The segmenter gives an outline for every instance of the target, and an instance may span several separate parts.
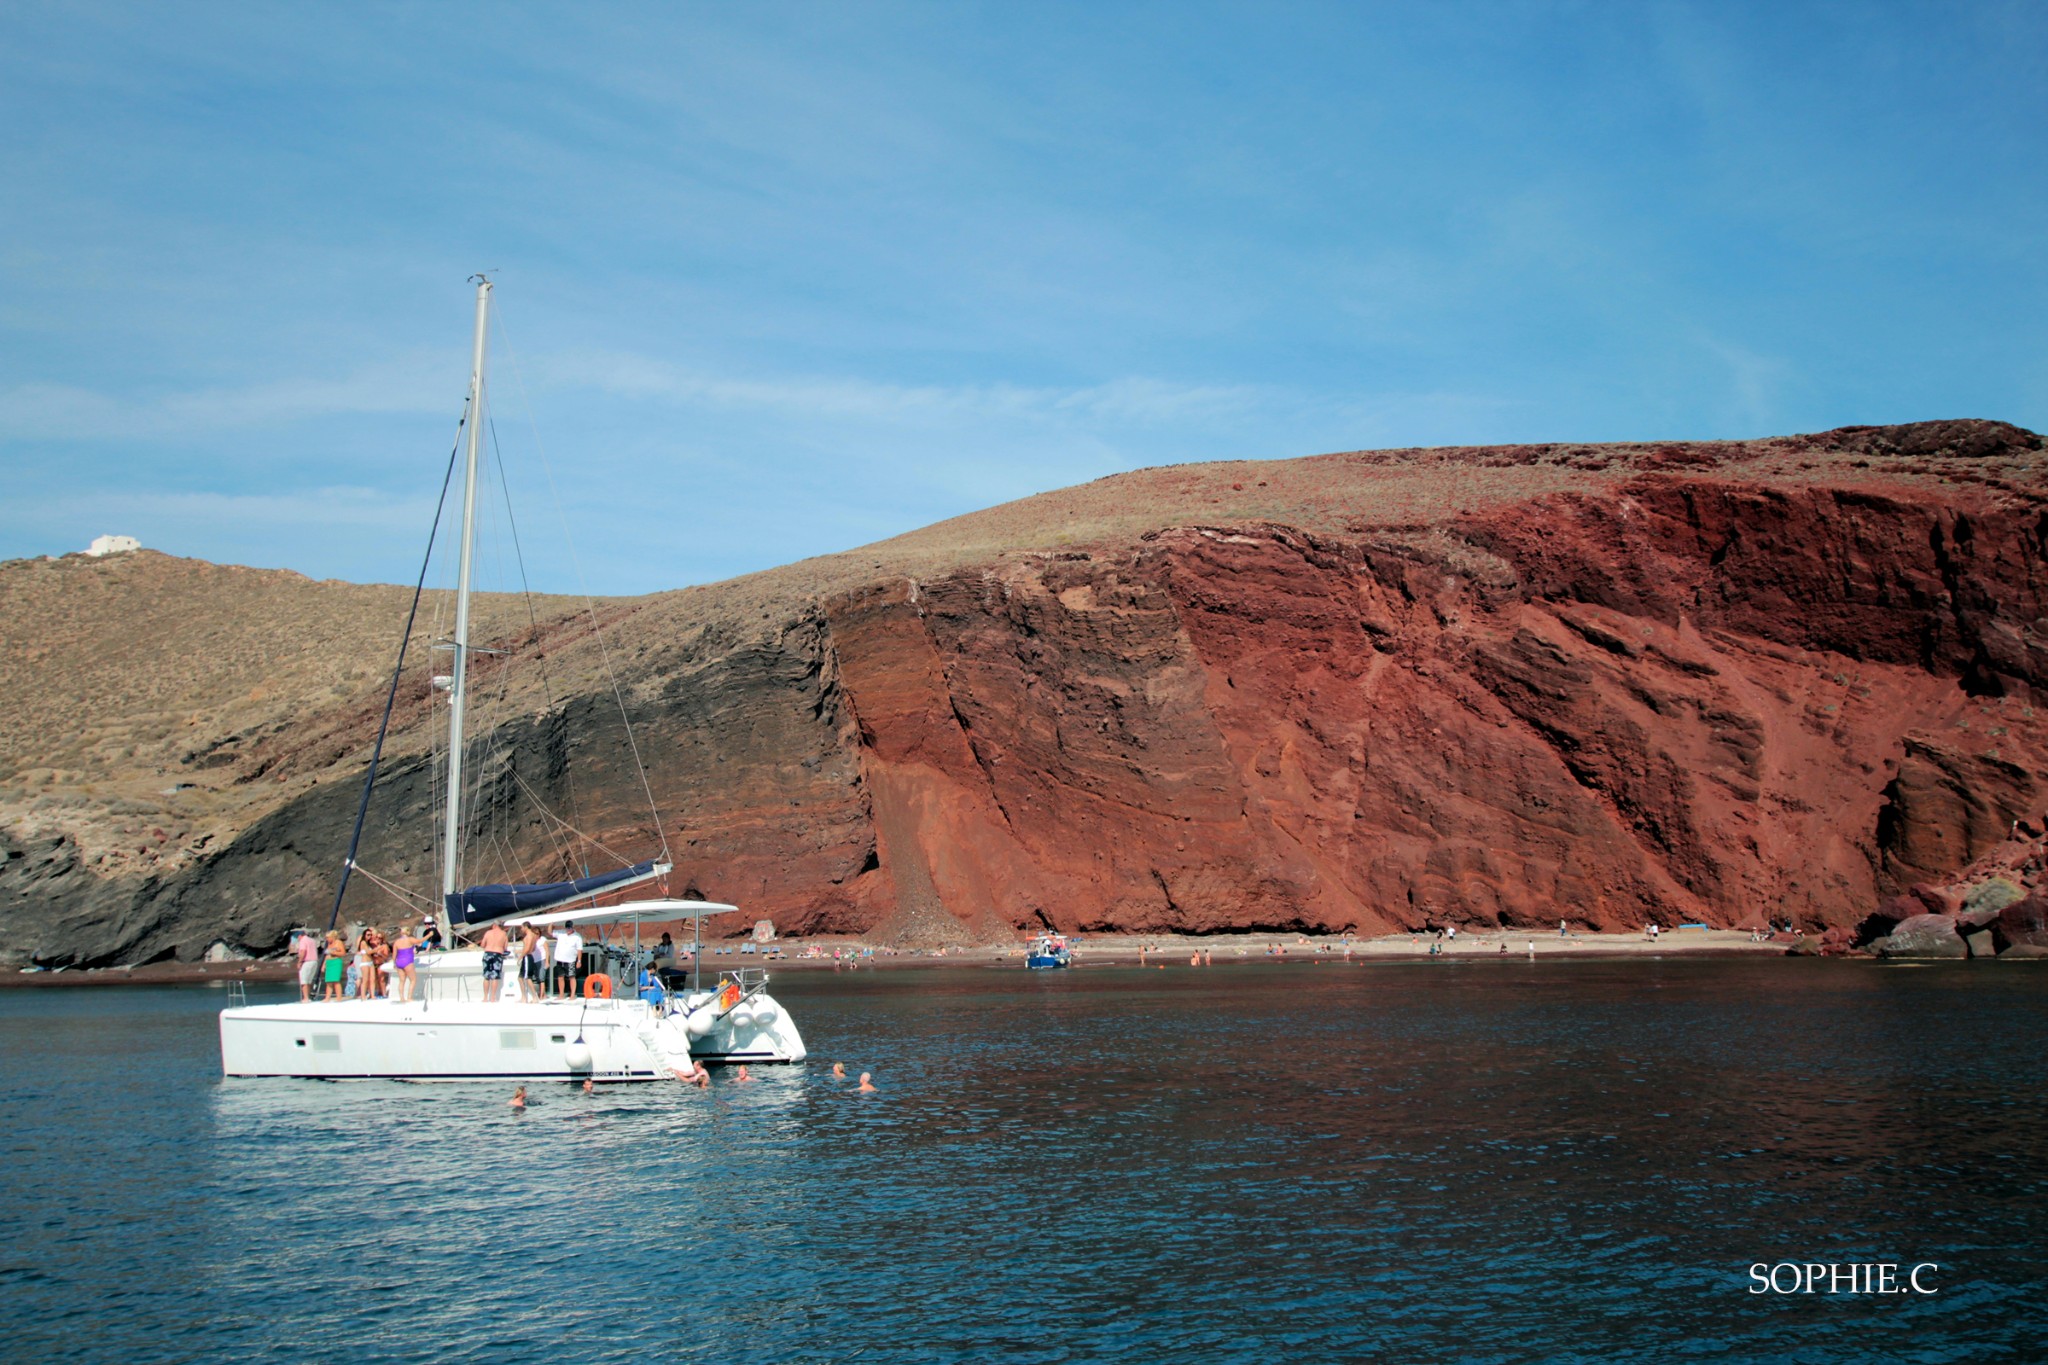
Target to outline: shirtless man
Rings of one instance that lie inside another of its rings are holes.
[[[484,986],[484,997],[487,1002],[501,1001],[503,997],[503,967],[510,947],[508,934],[501,925],[493,924],[486,929],[480,940]]]
[[[677,1079],[686,1083],[697,1085],[701,1089],[708,1089],[709,1081],[709,1073],[703,1065],[690,1058],[686,1064],[686,1068],[676,1068],[673,1072]]]
[[[864,1073],[860,1075],[857,1093],[877,1093],[877,1088],[871,1084],[871,1073]]]

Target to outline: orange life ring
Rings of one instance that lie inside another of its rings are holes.
[[[613,997],[614,984],[611,977],[603,973],[595,973],[586,978],[583,990],[584,997],[609,999]]]

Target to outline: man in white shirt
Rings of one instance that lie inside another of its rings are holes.
[[[557,994],[573,996],[578,988],[578,973],[583,946],[582,935],[572,926],[565,925],[555,935],[553,948],[554,960],[554,987]]]

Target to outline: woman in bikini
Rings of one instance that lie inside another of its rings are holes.
[[[387,966],[392,956],[388,940],[383,932],[374,928],[366,932],[371,939],[372,977],[372,996],[383,997],[389,994]]]

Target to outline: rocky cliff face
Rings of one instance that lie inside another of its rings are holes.
[[[1645,920],[1852,926],[1912,884],[1941,881],[2022,826],[2040,834],[2048,742],[2048,502],[2039,437],[2002,424],[1957,421],[1740,443],[1386,452],[1147,471],[1001,508],[876,547],[710,588],[604,606],[655,800],[678,866],[670,888],[731,900],[793,932],[856,931],[909,942],[986,938],[1045,923],[1065,929],[1402,929],[1442,923],[1637,927]],[[307,699],[278,730],[236,745],[212,768],[210,841],[139,867],[105,833],[112,807],[36,776],[32,753],[1,789],[0,950],[89,963],[196,954],[215,941],[266,951],[290,924],[324,916],[380,694],[372,684],[344,699]],[[556,610],[505,624],[511,676],[487,769],[479,832],[507,875],[559,871],[558,832],[536,814],[536,796],[608,846],[640,855],[658,838],[623,745],[606,734],[590,619]],[[396,883],[427,880],[429,693],[409,686],[392,773],[363,862]],[[188,774],[220,752],[197,735],[162,771]],[[374,887],[352,891],[347,914],[386,915]]]

